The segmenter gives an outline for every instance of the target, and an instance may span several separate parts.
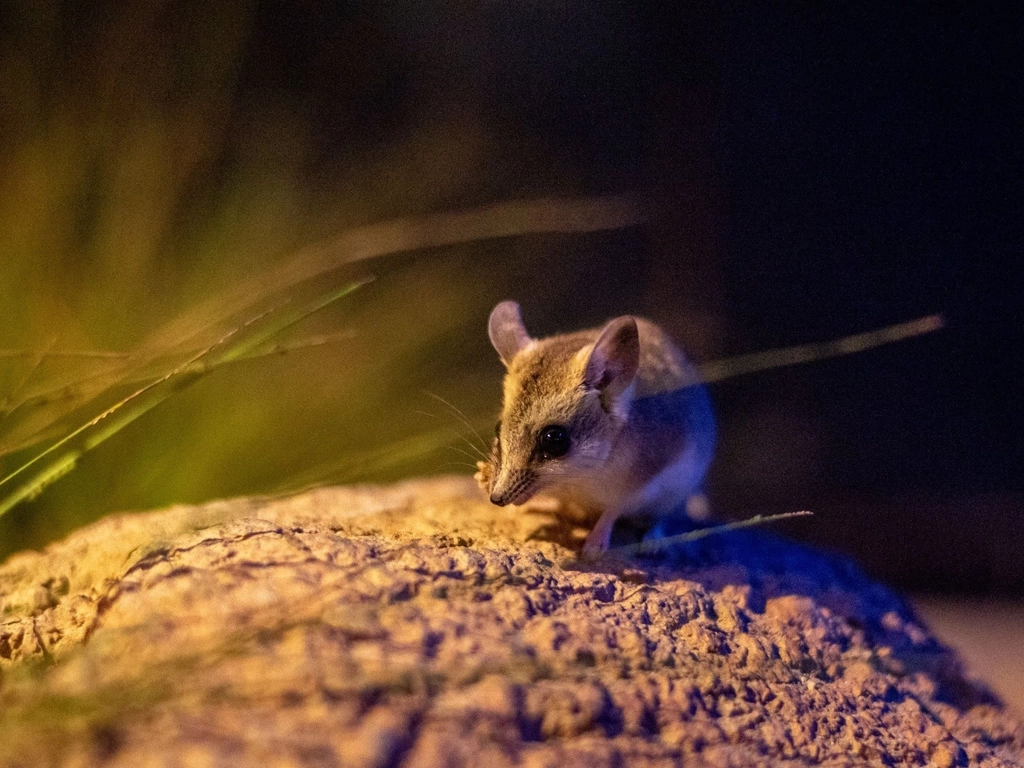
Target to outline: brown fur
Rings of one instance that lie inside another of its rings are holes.
[[[500,332],[515,340],[501,351],[510,358],[504,383],[502,417],[490,460],[482,466],[478,478],[496,503],[521,503],[540,491],[555,496],[572,506],[586,510],[585,516],[629,514],[640,512],[647,498],[648,485],[677,461],[689,444],[688,416],[698,381],[696,372],[663,331],[651,321],[635,319],[640,349],[620,351],[612,338],[608,354],[632,354],[636,375],[612,385],[588,386],[585,380],[594,347],[605,329],[591,329],[533,341],[520,326],[517,304],[503,303],[492,314],[501,318]],[[550,424],[565,427],[571,436],[571,449],[565,457],[547,459],[538,448],[538,434]],[[623,318],[616,327],[632,331],[631,319]]]

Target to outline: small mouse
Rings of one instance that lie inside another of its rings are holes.
[[[631,316],[618,317],[598,328],[539,339],[531,338],[523,324],[518,303],[505,300],[494,307],[489,320],[489,337],[505,368],[502,411],[488,462],[478,462],[477,480],[495,505],[522,504],[539,493],[559,499],[564,507],[581,511],[586,522],[597,520],[585,541],[583,555],[591,558],[609,549],[613,525],[619,517],[639,515],[658,517],[678,510],[699,494],[715,448],[715,423],[709,396],[697,370],[662,329],[651,321]]]

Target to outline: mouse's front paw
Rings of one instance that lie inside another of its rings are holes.
[[[582,551],[582,557],[586,560],[592,560],[600,558],[610,547],[612,530],[618,515],[615,511],[605,511],[601,516],[586,538]]]
[[[492,479],[491,466],[488,462],[482,461],[477,461],[476,464],[478,471],[475,473],[474,478],[482,490],[489,493]]]
[[[597,536],[593,530],[588,536],[583,546],[581,554],[583,560],[593,561],[599,559],[609,548],[610,542],[607,537],[598,532]]]

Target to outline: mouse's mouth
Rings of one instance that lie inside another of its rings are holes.
[[[515,478],[511,484],[503,488],[497,483],[493,483],[491,491],[491,502],[500,506],[522,504],[529,500],[538,490],[537,478],[530,473],[526,473]]]
[[[536,483],[529,483],[526,487],[516,493],[515,495],[510,497],[508,503],[514,505],[520,505],[526,502],[536,494]]]

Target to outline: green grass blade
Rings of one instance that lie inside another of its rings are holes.
[[[49,485],[73,470],[82,454],[76,450],[71,450],[49,463],[28,482],[22,484],[13,492],[0,501],[0,517],[21,502],[35,498]]]
[[[942,315],[936,314],[879,329],[823,342],[806,344],[754,353],[705,363],[700,366],[701,382],[708,383],[766,370],[813,362],[858,353],[879,346],[904,340],[943,329],[945,323]]]
[[[373,450],[361,452],[357,457],[347,456],[327,464],[311,467],[281,483],[271,492],[272,496],[289,495],[329,484],[356,482],[363,478],[419,460],[453,442],[451,430],[443,429],[415,435]]]
[[[222,354],[215,357],[209,364],[211,368],[250,356],[273,337],[302,320],[336,302],[371,281],[370,277],[346,284],[320,297],[310,305],[272,313],[269,317],[271,321],[265,326],[238,343],[226,348]]]
[[[82,455],[98,446],[170,397],[195,383],[221,365],[244,358],[279,333],[356,290],[369,281],[359,280],[330,291],[307,305],[279,312],[279,308],[272,309],[253,318],[223,336],[173,369],[123,398],[14,470],[0,481],[0,488],[39,466],[28,481],[22,483],[0,501],[0,517],[23,500],[35,497],[50,484],[73,470]],[[247,336],[241,333],[254,325],[258,328]],[[258,321],[270,318],[261,328]],[[73,445],[79,437],[79,445]]]
[[[615,552],[628,555],[636,555],[649,554],[662,550],[670,546],[692,542],[707,537],[745,528],[752,527],[796,517],[811,516],[812,512],[805,510],[766,516],[758,515],[748,519],[700,529],[677,535],[613,548]]]

